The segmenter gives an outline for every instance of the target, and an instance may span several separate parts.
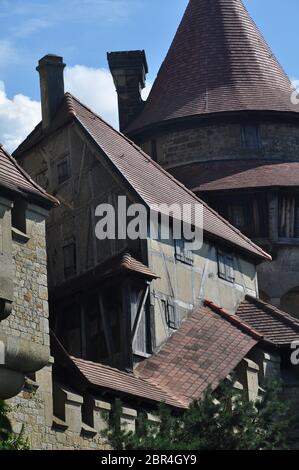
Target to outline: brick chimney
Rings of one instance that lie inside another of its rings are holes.
[[[65,65],[62,57],[50,54],[49,54],[40,59],[36,70],[39,72],[40,78],[41,97],[42,115],[42,121],[44,129],[48,128],[62,101],[64,96],[64,83],[63,72]]]
[[[119,118],[120,130],[123,132],[128,125],[137,115],[141,110],[144,103],[141,96],[141,90],[145,87],[146,75],[148,72],[148,67],[145,52],[144,50],[140,51],[113,52],[107,54],[108,62],[115,84],[118,97]]]

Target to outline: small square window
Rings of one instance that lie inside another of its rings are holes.
[[[174,240],[175,244],[175,255],[176,259],[186,264],[192,265],[193,263],[193,252],[189,250],[186,249],[186,244],[187,242],[183,239],[176,239]]]
[[[69,162],[67,158],[65,158],[57,164],[57,170],[58,184],[62,184],[62,183],[70,178],[70,173]]]
[[[64,273],[66,278],[67,278],[76,274],[76,246],[74,242],[63,247],[64,267]]]
[[[260,137],[259,126],[257,125],[243,125],[241,129],[241,136],[242,148],[249,150],[256,150],[260,148]]]
[[[219,250],[218,253],[218,274],[219,278],[220,278],[227,281],[231,283],[234,283],[235,279],[234,268],[234,259],[233,255],[225,253],[225,252]]]

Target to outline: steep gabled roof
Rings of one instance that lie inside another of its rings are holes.
[[[246,298],[240,305],[237,311],[237,315],[241,320],[264,336],[264,338],[278,346],[290,345],[294,341],[299,341],[299,321],[281,310],[267,303],[249,296],[246,296]]]
[[[133,373],[122,371],[105,365],[76,358],[70,358],[57,339],[52,335],[52,340],[55,339],[53,350],[56,366],[60,363],[69,369],[74,365],[78,368],[85,381],[85,388],[91,388],[141,399],[151,402],[164,402],[176,408],[186,408],[195,400],[200,399],[208,388],[215,390],[226,377],[233,371],[252,348],[263,338],[250,328],[243,325],[241,321],[233,320],[232,316],[220,309],[206,305],[199,308],[183,322],[181,326],[154,355],[137,365]]]
[[[53,197],[46,193],[47,192],[34,182],[29,176],[18,164],[15,159],[0,146],[0,187],[2,187],[14,191],[18,193],[24,193],[31,196],[36,199],[38,199],[47,205],[55,205],[59,204],[57,200]]]
[[[299,107],[291,103],[291,83],[244,6],[241,0],[190,0],[184,16],[143,109],[137,118],[128,127],[126,132],[130,133],[154,123],[197,115],[205,115],[214,113],[240,111],[258,111],[299,112]]]
[[[199,203],[203,205],[203,222],[205,234],[216,238],[228,244],[236,247],[261,259],[271,260],[271,257],[233,226],[202,201],[155,162],[136,145],[125,136],[116,130],[70,94],[66,93],[65,100],[52,125],[52,131],[72,119],[77,121],[99,149],[101,153],[98,158],[106,157],[124,180],[138,195],[149,208],[154,208],[158,205],[165,204],[170,205],[178,203],[181,207],[185,204],[194,206]],[[44,136],[40,124],[14,153],[19,157],[24,152],[41,141]],[[65,117],[63,122],[63,113]]]

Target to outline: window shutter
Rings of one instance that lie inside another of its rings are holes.
[[[179,327],[179,321],[177,309],[176,309],[174,304],[172,302],[168,301],[167,306],[167,319],[168,327],[172,329],[178,329]]]
[[[234,282],[235,278],[234,271],[234,261],[233,256],[227,255],[226,258],[226,279],[230,282]]]
[[[234,270],[234,259],[233,255],[225,253],[219,250],[217,254],[218,258],[218,274],[219,278],[223,279],[229,282],[233,283],[235,279]]]
[[[226,279],[226,271],[225,260],[225,256],[223,252],[218,251],[218,276],[222,279]]]
[[[177,259],[187,264],[193,264],[193,252],[189,250],[186,250],[185,246],[185,242],[186,243],[184,239],[176,239],[175,242],[175,253],[176,259]]]

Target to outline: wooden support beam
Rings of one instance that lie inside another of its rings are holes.
[[[81,158],[80,166],[79,175],[78,185],[76,189],[76,193],[77,197],[79,197],[81,189],[81,184],[82,176],[84,165],[85,160],[86,156],[87,149],[87,145],[84,141],[83,148],[83,150]]]
[[[145,289],[142,297],[140,303],[139,303],[137,312],[132,331],[132,344],[133,344],[136,338],[139,326],[142,318],[142,314],[149,294],[150,288],[149,284],[148,284]]]

